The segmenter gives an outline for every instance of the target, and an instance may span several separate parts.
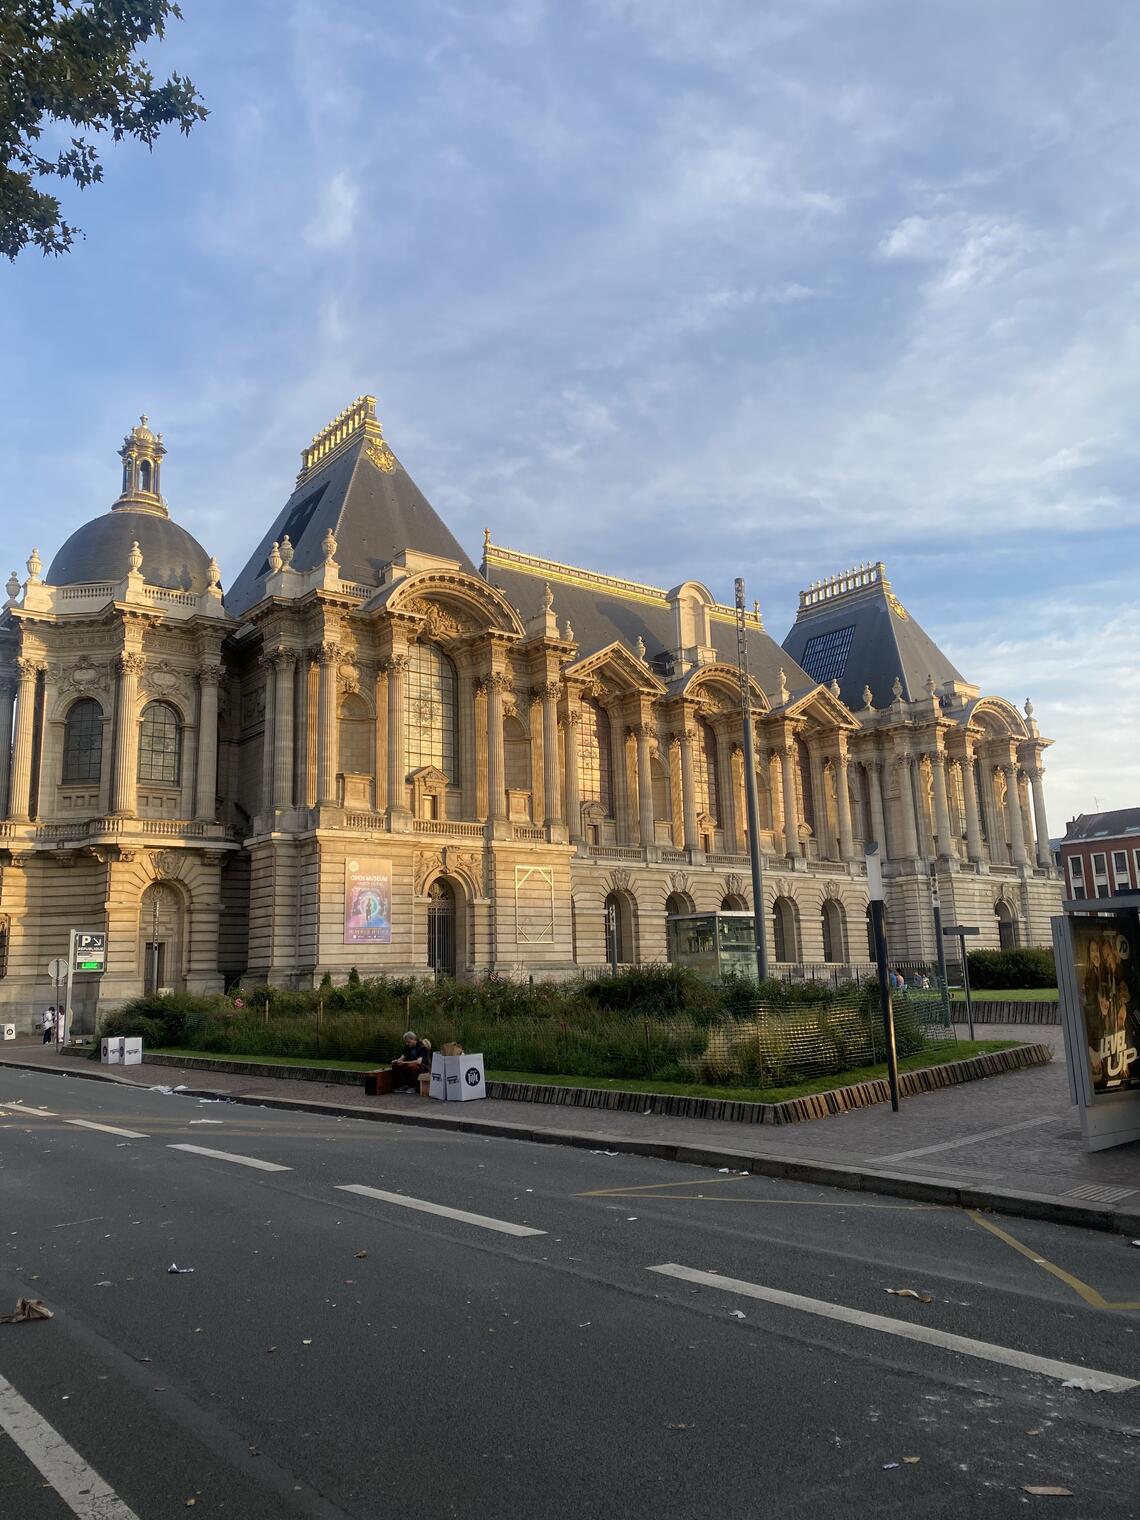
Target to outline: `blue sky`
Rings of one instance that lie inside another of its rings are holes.
[[[382,6],[362,0],[182,0],[185,18],[150,55],[156,73],[190,72],[213,113],[188,139],[170,135],[155,150],[103,144],[106,183],[64,201],[88,237],[61,261],[28,254],[0,271],[0,373],[8,486],[0,520],[14,565],[37,543],[46,560],[76,524],[106,509],[118,489],[117,445],[143,409],[170,447],[163,487],[174,514],[218,557],[229,582],[292,487],[301,446],[350,399],[372,391],[391,445],[474,557],[487,524],[498,542],[667,586],[696,575],[726,600],[738,572],[782,639],[802,585],[861,560],[884,558],[896,592],[972,681],[1021,703],[1028,694],[1048,735],[1052,831],[1078,810],[1140,803],[1140,610],[1137,603],[1140,219],[1140,48],[1131,0],[956,0],[445,0]]]

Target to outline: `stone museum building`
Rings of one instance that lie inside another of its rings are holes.
[[[670,915],[751,907],[736,613],[693,579],[665,590],[499,545],[488,530],[477,568],[396,458],[366,396],[329,423],[303,452],[294,490],[234,580],[171,515],[162,490],[166,448],[144,419],[124,438],[119,499],[60,545],[47,568],[34,548],[23,580],[12,572],[0,624],[0,1009],[22,1017],[54,999],[46,965],[66,951],[69,928],[108,932],[106,974],[75,983],[78,1022],[146,988],[215,992],[240,979],[309,987],[327,972],[564,976],[605,964],[610,908],[622,963],[665,960]],[[758,606],[746,614],[769,955],[783,974],[868,964],[865,842],[877,840],[885,865],[891,957],[903,961],[934,959],[930,880],[936,872],[945,919],[979,927],[978,946],[1046,944],[1061,892],[1050,854],[1043,785],[1043,739],[1031,714],[970,684],[923,631],[876,562],[812,584],[782,647],[766,630]]]

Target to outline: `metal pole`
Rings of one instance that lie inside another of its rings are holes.
[[[949,993],[940,901],[940,896],[936,865],[931,864],[931,887],[935,938],[944,1018],[950,1024]]]
[[[59,1023],[57,1006],[57,1053],[63,1049],[67,1042],[71,1017],[76,931],[72,928],[69,932],[68,958],[63,1027],[63,1039],[59,1038]]]
[[[735,597],[737,628],[738,673],[740,678],[748,837],[753,898],[755,949],[758,982],[766,980],[768,975],[764,915],[764,900],[759,831],[759,814],[756,781],[754,744],[745,619],[745,590],[743,577],[735,579]]]
[[[975,1041],[975,1032],[972,1005],[965,935],[959,935],[958,939],[960,950],[963,978],[963,984],[970,1041]]]
[[[881,864],[878,855],[878,844],[872,843],[865,848],[869,900],[884,1029],[886,1058],[893,1111],[899,1112],[898,1076],[893,1007],[888,968]]]

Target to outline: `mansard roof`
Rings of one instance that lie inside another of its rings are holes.
[[[261,599],[261,584],[269,571],[268,557],[272,546],[288,537],[293,547],[292,569],[302,573],[325,561],[323,542],[330,532],[337,542],[336,558],[342,579],[368,586],[378,585],[384,572],[401,550],[416,550],[455,562],[474,575],[473,563],[387,444],[375,415],[375,398],[361,397],[323,429],[304,452],[295,489],[228,592],[225,603],[232,614],[240,617]]]
[[[569,620],[581,657],[605,648],[617,641],[632,649],[640,637],[644,642],[647,662],[654,675],[669,685],[673,680],[672,653],[676,645],[673,611],[666,590],[558,563],[492,544],[487,534],[484,545],[483,575],[506,595],[526,620],[540,603],[545,583],[550,585],[554,594],[554,611],[561,627]],[[780,672],[781,667],[793,696],[810,690],[817,684],[787,656],[764,628],[757,612],[747,614],[747,638],[750,674],[775,704]],[[734,667],[737,659],[734,609],[716,603],[709,611],[710,636],[719,660]]]
[[[1122,809],[1081,814],[1069,821],[1064,838],[1064,842],[1089,841],[1099,839],[1109,839],[1140,832],[1140,807]]]
[[[894,680],[901,680],[905,700],[914,701],[924,692],[930,676],[941,691],[948,681],[959,688],[968,686],[963,676],[900,602],[892,590],[882,562],[836,575],[801,592],[796,620],[782,647],[815,681],[825,685],[838,681],[843,702],[854,711],[864,707],[863,690],[869,686],[875,707],[885,707],[892,701]]]

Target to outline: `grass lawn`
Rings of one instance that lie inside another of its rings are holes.
[[[978,990],[971,987],[971,1000],[976,1003],[998,1001],[1037,1001],[1054,1002],[1058,1000],[1058,989],[1054,987],[1037,989],[992,989]],[[951,1001],[964,1002],[964,992],[959,988],[951,988]]]
[[[752,1088],[614,1078],[610,1079],[490,1070],[486,1072],[487,1079],[550,1085],[621,1090],[668,1096],[675,1095],[763,1102],[776,1102],[887,1076],[885,1063],[806,1080],[796,1085],[768,1088]],[[899,1061],[899,1071],[911,1071],[964,1059],[981,1053],[1007,1049],[1021,1042],[1010,1040],[958,1041],[946,1042]],[[324,1060],[290,1057],[240,1056],[220,1053],[214,1058],[274,1065],[311,1066],[360,1071],[374,1070],[377,1063],[342,1060]],[[211,1052],[178,1048],[166,1048],[157,1053],[184,1058],[211,1058]]]

